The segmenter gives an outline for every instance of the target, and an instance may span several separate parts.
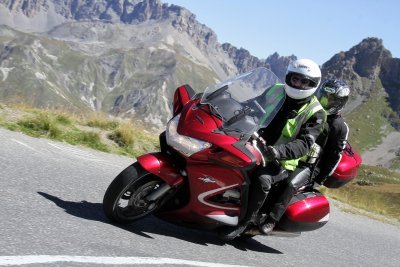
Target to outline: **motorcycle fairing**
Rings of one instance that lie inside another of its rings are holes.
[[[191,87],[191,86],[187,84],[179,87],[175,90],[173,104],[173,114],[174,116],[181,112],[182,108],[188,103],[195,94],[195,92]]]
[[[207,224],[216,226],[221,225],[237,225],[240,212],[240,208],[241,188],[243,176],[239,170],[229,169],[212,164],[196,162],[188,162],[186,169],[188,176],[189,188],[191,188],[189,201],[185,206],[180,209],[162,212],[162,217],[175,218],[180,218],[180,222],[193,223],[197,223],[201,220],[206,220]]]
[[[155,175],[163,179],[167,183],[171,186],[177,186],[183,183],[184,178],[178,171],[174,166],[172,159],[163,153],[149,153],[151,154],[146,154],[138,157],[137,160],[142,167],[146,170]]]
[[[191,158],[198,160],[206,160],[210,159],[225,163],[231,167],[241,168],[246,167],[253,166],[256,160],[259,162],[261,160],[261,156],[257,152],[258,157],[253,156],[254,149],[246,147],[246,142],[242,142],[239,137],[231,136],[215,130],[219,129],[222,125],[222,121],[211,114],[208,106],[204,106],[198,107],[199,99],[185,106],[181,113],[180,123],[177,130],[179,134],[189,136],[211,143],[215,146],[209,150],[201,151],[191,156]]]

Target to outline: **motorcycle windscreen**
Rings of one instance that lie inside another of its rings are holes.
[[[207,87],[201,99],[201,103],[209,105],[211,112],[222,120],[223,124],[220,130],[231,133],[235,133],[244,136],[249,136],[255,132],[260,128],[265,127],[271,122],[283,104],[286,96],[283,85],[274,73],[265,68],[258,68],[250,72],[234,77],[219,84]]]

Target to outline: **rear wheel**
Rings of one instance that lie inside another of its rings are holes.
[[[153,201],[149,201],[145,198],[159,188],[164,182],[158,177],[146,171],[136,162],[125,169],[115,178],[108,188],[103,199],[103,209],[107,217],[114,222],[125,223],[131,222],[141,218],[158,209],[163,198]]]

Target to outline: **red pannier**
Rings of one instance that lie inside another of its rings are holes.
[[[355,178],[357,174],[358,169],[362,162],[361,156],[348,144],[347,145],[343,152],[342,157],[340,161],[333,174],[324,181],[323,185],[328,188],[337,188],[341,187],[349,182]]]

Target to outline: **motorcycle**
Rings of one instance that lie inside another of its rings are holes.
[[[245,215],[252,174],[257,167],[267,164],[262,152],[263,140],[257,133],[258,129],[267,127],[282,106],[286,96],[283,86],[276,86],[281,83],[273,72],[265,68],[258,68],[250,72],[242,74],[206,88],[205,92],[196,94],[189,85],[180,86],[175,91],[173,103],[173,117],[168,123],[165,131],[159,135],[161,151],[139,156],[135,162],[120,173],[111,183],[105,193],[103,201],[103,208],[106,215],[112,222],[123,223],[133,222],[151,214],[173,223],[201,229],[218,231],[221,227],[237,225]],[[301,232],[319,229],[328,222],[330,211],[329,201],[310,183],[299,190],[292,200],[284,215],[270,235],[281,236],[298,236]],[[357,171],[362,159],[353,149],[349,148],[344,152],[341,160],[333,175],[324,182],[325,187],[338,188],[349,182],[357,175]],[[280,186],[278,183],[272,189],[260,213],[267,213]],[[254,226],[243,233],[242,237],[250,237],[261,234]]]

